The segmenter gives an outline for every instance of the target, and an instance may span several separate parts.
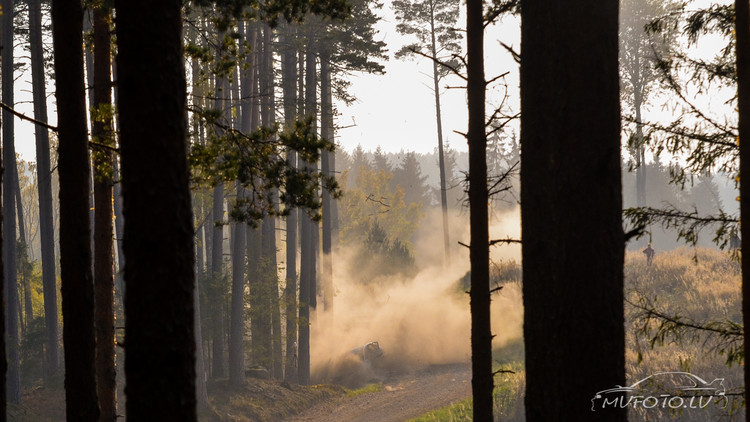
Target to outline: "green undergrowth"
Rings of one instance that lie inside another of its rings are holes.
[[[346,394],[347,397],[355,397],[362,394],[370,393],[374,393],[382,391],[384,385],[378,384],[373,383],[361,388],[353,390],[348,390]]]

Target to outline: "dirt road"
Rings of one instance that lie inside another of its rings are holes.
[[[401,422],[421,415],[428,411],[436,409],[467,398],[471,395],[471,372],[469,364],[452,364],[450,365],[436,365],[408,374],[392,375],[385,379],[381,392],[365,393],[352,397],[341,397],[331,401],[322,403],[288,420],[298,422]]]

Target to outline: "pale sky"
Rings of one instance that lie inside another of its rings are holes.
[[[395,31],[395,19],[389,9],[390,1],[386,3],[380,15],[384,17],[378,26],[379,36],[388,45],[390,60],[385,63],[386,75],[357,75],[352,80],[352,92],[360,100],[348,108],[342,104],[338,105],[340,114],[337,124],[341,126],[357,125],[338,131],[337,141],[345,150],[352,150],[360,143],[365,150],[373,150],[380,145],[384,151],[397,152],[403,150],[427,153],[437,148],[437,136],[435,106],[432,85],[432,65],[429,59],[397,60],[391,54],[410,42]],[[485,38],[485,62],[487,80],[510,70],[507,81],[515,93],[511,92],[513,107],[518,112],[518,66],[499,44],[498,39],[519,50],[520,28],[517,18],[506,18],[504,23],[488,28]],[[448,142],[453,149],[467,151],[466,139],[453,131],[467,132],[467,114],[465,89],[446,89],[446,86],[463,87],[463,82],[459,77],[450,76],[441,83],[441,103],[444,141]],[[462,15],[457,23],[459,28],[465,28],[465,21]],[[488,93],[488,114],[493,100],[493,93]]]

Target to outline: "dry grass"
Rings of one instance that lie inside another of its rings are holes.
[[[651,266],[647,266],[645,257],[638,251],[626,254],[625,274],[626,296],[633,303],[648,304],[664,314],[679,317],[682,322],[692,321],[699,324],[727,321],[741,324],[741,279],[740,264],[725,252],[706,249],[682,249],[657,254]],[[656,372],[667,371],[688,371],[709,382],[716,378],[723,378],[727,393],[739,391],[743,386],[742,367],[736,364],[728,366],[726,355],[721,354],[724,348],[721,337],[697,330],[681,330],[666,332],[662,338],[652,341],[659,329],[658,321],[643,322],[644,312],[626,303],[626,367],[628,383],[632,383]],[[653,408],[647,415],[631,411],[631,420],[650,417],[679,420],[744,420],[744,408],[731,410],[742,403],[736,402],[725,408],[697,409],[691,413],[656,414]]]

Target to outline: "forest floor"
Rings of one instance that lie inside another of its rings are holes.
[[[285,420],[297,422],[335,421],[340,422],[402,422],[419,416],[431,410],[437,409],[468,398],[471,394],[471,370],[469,364],[450,364],[448,365],[432,365],[426,368],[408,373],[392,374],[385,378],[381,385],[374,389],[368,388],[322,402],[301,413]]]
[[[357,390],[349,390],[339,386],[323,384],[310,386],[304,386],[272,380],[248,379],[244,387],[237,389],[230,388],[227,381],[210,382],[208,386],[211,410],[201,413],[198,418],[202,422],[307,421],[345,422],[350,421],[405,421],[467,398],[471,395],[471,372],[469,364],[452,364],[448,365],[433,365],[420,369],[405,371],[388,371],[378,383],[369,385]],[[21,422],[56,422],[65,420],[65,397],[62,385],[54,387],[40,387],[24,390],[21,405],[9,405],[8,420]]]

